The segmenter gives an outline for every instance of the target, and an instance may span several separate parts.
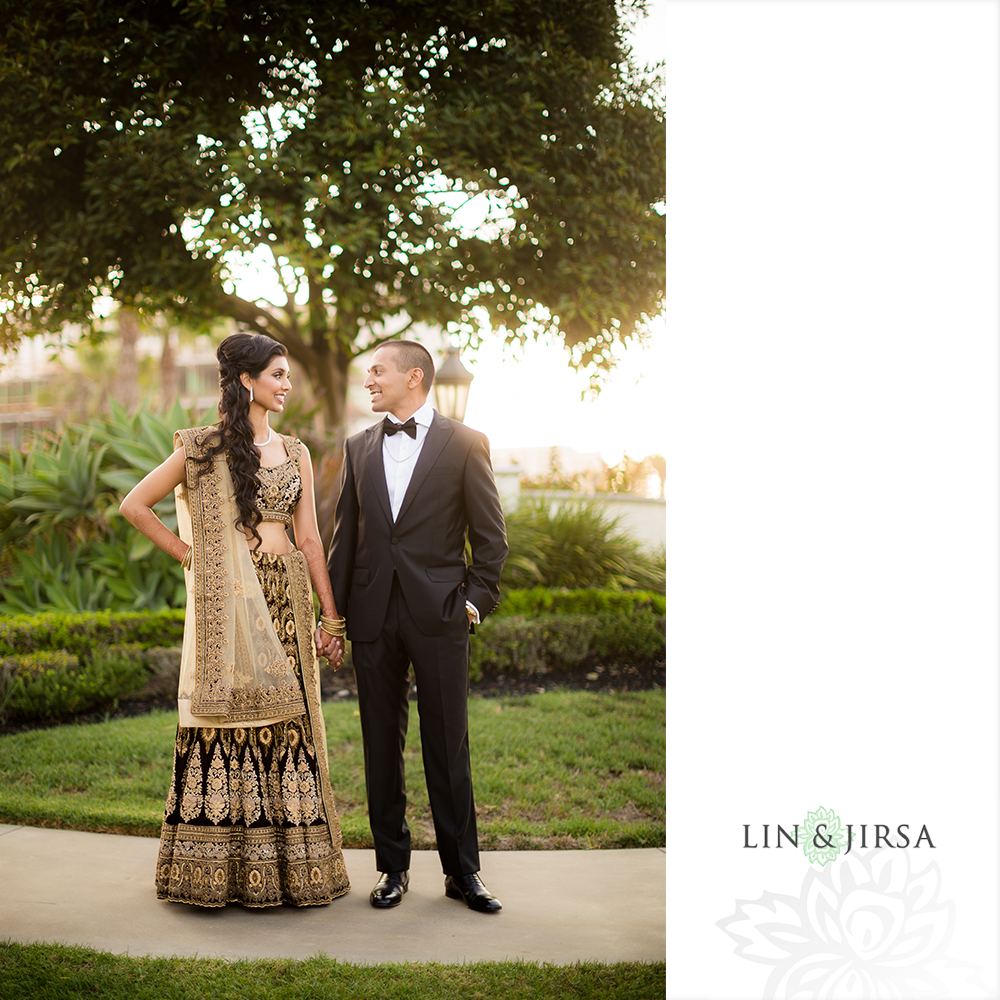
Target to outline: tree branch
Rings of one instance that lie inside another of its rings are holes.
[[[359,348],[350,355],[352,359],[370,351],[374,350],[386,343],[398,338],[413,326],[416,321],[415,318],[410,318],[401,328],[382,337],[376,338],[371,342]]]
[[[234,294],[229,294],[222,297],[221,306],[223,313],[265,335],[272,336],[277,333],[282,341],[289,339],[293,334],[289,325],[283,323],[270,312],[259,305],[244,299]],[[261,316],[266,322],[261,322]]]

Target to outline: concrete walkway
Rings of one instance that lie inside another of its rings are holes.
[[[0,940],[77,944],[117,954],[236,958],[281,957],[304,959],[319,953],[347,962],[365,964],[412,961],[465,962],[514,959],[564,965],[582,961],[665,961],[665,853],[662,849],[482,853],[483,879],[504,905],[501,914],[478,914],[446,896],[436,852],[413,853],[410,888],[400,907],[380,912],[369,906],[368,895],[377,877],[372,850],[344,851],[353,888],[349,894],[324,907],[246,910],[237,905],[209,910],[156,900],[153,881],[157,839],[0,825]]]

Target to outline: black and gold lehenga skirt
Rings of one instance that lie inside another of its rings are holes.
[[[323,905],[346,893],[350,887],[341,849],[342,837],[330,789],[325,746],[315,740],[313,723],[319,710],[318,699],[307,696],[312,685],[306,684],[307,714],[265,726],[237,728],[177,728],[172,779],[165,810],[156,873],[157,898],[215,908],[234,901],[248,907]],[[295,665],[295,673],[303,683],[294,610],[293,593],[303,591],[304,560],[297,551],[286,556],[254,552],[254,563],[278,634]],[[307,606],[312,634],[311,597]],[[315,727],[322,734],[322,720]]]

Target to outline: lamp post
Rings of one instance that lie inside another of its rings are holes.
[[[463,422],[469,394],[470,384],[474,377],[464,366],[460,360],[458,348],[448,347],[446,359],[435,374],[434,387],[437,409],[445,416]]]

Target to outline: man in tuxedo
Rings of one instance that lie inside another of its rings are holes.
[[[380,877],[369,899],[378,909],[399,905],[409,885],[410,835],[405,816],[406,797],[403,756],[408,719],[409,668],[412,663],[416,682],[424,767],[447,895],[480,912],[497,912],[502,906],[482,883],[469,752],[467,709],[470,631],[497,606],[501,573],[507,550],[504,522],[485,436],[435,412],[427,398],[434,378],[434,363],[425,348],[412,341],[393,341],[375,350],[365,383],[374,412],[387,414],[384,420],[346,441],[329,567],[337,607],[346,618],[358,688],[369,813]],[[471,564],[466,565],[466,537],[471,546]]]

